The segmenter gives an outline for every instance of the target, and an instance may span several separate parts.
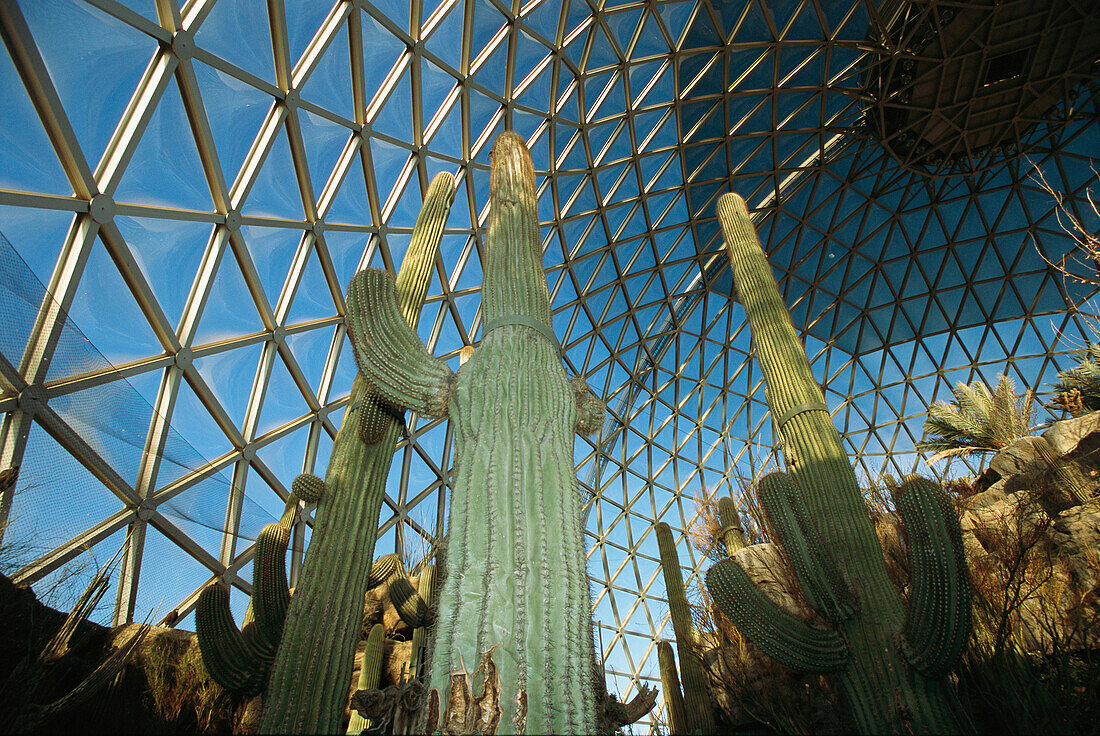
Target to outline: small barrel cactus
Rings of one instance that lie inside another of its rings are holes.
[[[758,495],[808,602],[828,625],[822,628],[780,609],[759,591],[734,559],[723,560],[708,571],[707,584],[713,599],[747,637],[780,663],[805,671],[834,673],[860,733],[957,733],[963,730],[943,677],[964,648],[971,627],[968,577],[957,518],[939,485],[912,476],[895,493],[895,506],[905,526],[914,590],[907,610],[888,576],[884,558],[857,482],[761,248],[743,200],[732,193],[719,198],[718,213],[730,255],[736,288],[744,307],[767,386],[767,398],[790,474],[774,473],[762,479]]]

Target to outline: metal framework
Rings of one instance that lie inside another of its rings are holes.
[[[187,628],[198,590],[213,578],[230,581],[241,612],[249,589],[252,535],[280,511],[295,473],[323,471],[356,368],[344,341],[343,292],[353,272],[367,264],[394,270],[405,249],[422,194],[436,171],[453,171],[460,185],[420,328],[429,350],[456,363],[459,349],[478,340],[480,272],[491,140],[506,127],[528,138],[538,173],[546,268],[565,361],[608,401],[610,418],[600,434],[577,442],[576,465],[588,503],[587,527],[597,638],[611,689],[627,699],[641,683],[659,679],[654,643],[672,636],[651,526],[660,519],[684,533],[697,520],[700,499],[743,492],[744,482],[776,459],[760,376],[722,252],[713,201],[732,186],[755,208],[760,232],[844,439],[867,482],[924,465],[913,449],[929,402],[949,398],[952,383],[1006,372],[1041,393],[1095,325],[1073,308],[1092,294],[1051,267],[1073,251],[1054,200],[1036,180],[1040,171],[1075,215],[1094,228],[1086,197],[1100,134],[1096,65],[1043,72],[1066,90],[1051,110],[1013,112],[1010,144],[964,154],[982,159],[965,173],[899,159],[864,113],[896,103],[874,98],[869,73],[913,58],[934,76],[939,62],[921,57],[904,28],[944,28],[952,16],[990,13],[986,3],[912,4],[904,27],[891,25],[906,2],[715,0],[411,0],[190,0],[0,0],[0,85],[7,106],[0,123],[0,466],[21,465],[19,485],[0,504],[7,573],[44,590],[125,545],[110,621],[172,618]],[[451,438],[445,423],[412,417],[391,472],[378,549],[416,557],[444,535]],[[677,544],[690,590],[709,564],[683,536]],[[1076,11],[1094,28],[1098,9],[1058,2],[1058,28]],[[296,577],[310,530],[297,528],[290,574]],[[979,22],[959,44],[993,33]],[[654,732],[665,716],[657,711],[640,730]],[[890,77],[891,95],[909,82]]]

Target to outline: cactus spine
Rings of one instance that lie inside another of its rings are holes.
[[[590,733],[595,727],[596,702],[591,680],[594,654],[591,643],[589,594],[580,514],[581,502],[572,459],[574,430],[599,426],[603,403],[567,379],[551,327],[550,302],[542,265],[533,166],[522,137],[506,131],[497,138],[492,155],[487,249],[481,306],[486,324],[481,345],[457,373],[427,353],[414,332],[401,322],[394,306],[392,281],[383,273],[368,270],[356,276],[349,290],[349,316],[361,369],[386,401],[434,416],[449,416],[455,435],[455,458],[449,522],[448,571],[440,592],[431,684],[443,697],[450,691],[451,675],[488,652],[500,680],[501,732]],[[443,723],[455,714],[446,703]]]
[[[370,690],[378,688],[381,680],[382,664],[384,645],[384,628],[382,624],[374,624],[367,638],[364,651],[361,661],[359,677],[357,685],[357,690]],[[371,721],[352,709],[347,732],[348,736],[358,735],[371,726]]]
[[[277,654],[260,729],[266,733],[340,733],[355,649],[360,629],[369,568],[361,561],[372,559],[380,509],[391,460],[403,424],[394,419],[400,413],[382,402],[367,379],[361,374],[353,382],[349,407],[333,445],[325,480],[327,492],[318,504],[312,541],[306,553],[301,577],[288,611],[283,640]],[[398,317],[407,326],[417,324],[430,281],[445,222],[454,193],[453,177],[439,173],[431,183],[397,279]]]
[[[691,610],[686,595],[678,556],[670,527],[665,522],[660,522],[655,526],[672,623],[676,636],[683,690],[683,697],[686,720],[683,726],[686,733],[697,733],[707,734],[715,732],[715,723],[703,666],[695,652]]]
[[[196,605],[196,631],[204,664],[214,680],[228,691],[247,697],[253,697],[263,691],[281,636],[290,596],[285,566],[285,557],[299,500],[314,502],[323,495],[324,483],[315,476],[304,474],[296,478],[279,522],[266,525],[257,538],[253,564],[253,593],[241,631],[237,629],[229,605],[229,588],[219,583],[212,583],[201,592]]]
[[[663,691],[666,708],[666,715],[670,734],[680,734],[687,733],[685,706],[675,660],[671,645],[666,641],[659,641],[657,647]]]
[[[750,639],[779,660],[811,671],[834,671],[860,733],[956,733],[963,730],[942,677],[960,653],[970,630],[969,593],[958,522],[935,483],[909,478],[898,492],[897,504],[914,557],[914,594],[908,617],[899,594],[887,576],[885,562],[853,472],[777,288],[742,199],[727,193],[718,201],[718,214],[729,250],[737,292],[741,297],[767,386],[766,394],[791,477],[775,474],[762,483],[762,500],[808,601],[831,626],[825,630],[783,612],[758,593],[733,558],[719,563],[708,572],[707,582],[713,598]]]

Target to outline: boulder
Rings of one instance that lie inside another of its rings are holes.
[[[1041,435],[1047,439],[1057,452],[1064,455],[1074,453],[1079,450],[1094,450],[1100,447],[1100,412],[1093,412],[1079,416],[1055,422]]]
[[[1046,466],[1041,455],[1035,445],[1039,437],[1028,436],[1017,439],[997,453],[991,460],[988,468],[1003,478],[1030,473]]]

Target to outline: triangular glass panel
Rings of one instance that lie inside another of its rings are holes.
[[[441,108],[448,95],[456,84],[455,78],[426,59],[420,59],[420,103],[424,120],[431,120]]]
[[[276,354],[269,376],[256,434],[261,436],[310,411],[300,390],[293,380],[282,358]]]
[[[352,162],[325,216],[328,223],[371,224],[371,216],[361,159],[357,157]],[[378,140],[373,142],[376,152],[381,144]],[[378,165],[378,158],[374,162],[377,171]]]
[[[242,274],[228,244],[219,264],[194,340],[195,346],[228,338],[264,331],[264,327]]]
[[[144,276],[152,288],[166,316],[173,325],[178,324],[205,249],[211,235],[211,226],[207,223],[174,220],[117,216],[115,223],[128,245]]]
[[[302,238],[302,231],[285,228],[273,228],[257,226],[241,226],[241,236],[249,251],[263,287],[269,304],[274,305],[278,302],[292,262]]]
[[[176,82],[173,77],[169,82],[138,144],[136,151],[127,166],[114,197],[116,201],[204,211],[213,211],[210,193]]]
[[[286,336],[287,345],[292,351],[299,366],[309,382],[315,393],[319,391],[335,328],[331,327],[322,327],[303,332],[290,334]]]
[[[273,103],[273,97],[223,72],[195,60],[193,66],[200,89],[211,132],[227,184],[232,185]]]
[[[357,13],[362,25],[362,53],[364,61],[364,86],[366,102],[368,106],[396,62],[406,51],[406,46],[383,25],[366,13]]]
[[[410,82],[410,70],[406,68],[392,90],[377,116],[372,122],[372,128],[380,133],[393,137],[399,140],[412,143],[412,100]]]
[[[26,322],[28,330],[35,320],[34,315],[45,293],[45,284],[49,283],[67,234],[74,220],[73,213],[61,211],[8,206],[0,206],[0,252],[3,266],[0,270],[8,279],[0,280],[5,290],[19,295],[19,300],[26,303],[32,311]],[[6,339],[0,338],[0,343],[6,350],[9,346]],[[17,366],[20,359],[17,355],[13,361]],[[15,325],[9,325],[6,329],[13,330]],[[18,347],[21,352],[25,339]]]
[[[355,273],[365,250],[367,238],[365,234],[358,232],[351,232],[329,229],[324,232],[324,240],[340,285],[341,294],[346,294],[347,288],[351,278]]]
[[[288,313],[287,324],[295,324],[300,322],[334,316],[336,309],[328,284],[314,248],[310,249],[307,261]]]
[[[195,42],[200,47],[271,84],[275,84],[273,55],[270,40],[271,35],[266,4],[263,0],[219,0],[209,15],[203,22],[195,36]]]
[[[630,43],[642,16],[643,8],[635,7],[615,13],[608,13],[605,20],[619,51],[626,59]]]
[[[292,3],[291,12],[286,13],[285,24],[290,61],[292,67],[296,66],[300,58],[332,8],[326,3],[307,3]],[[347,57],[345,41],[345,52],[341,58],[346,61]],[[332,50],[330,46],[326,53]]]
[[[16,190],[67,195],[72,194],[72,188],[53,150],[39,119],[8,54],[2,54],[0,58],[0,88],[6,91],[2,123],[0,127],[0,187]]]
[[[69,310],[65,330],[49,368],[48,377],[53,378],[82,373],[95,368],[122,364],[139,358],[160,355],[164,350],[110,256],[101,242],[97,241],[87,261],[75,296]]]
[[[315,103],[341,116],[354,120],[355,114],[352,90],[347,28],[345,24],[341,24],[333,39],[318,62],[316,67],[303,86],[301,91],[302,99]],[[372,62],[364,59],[364,66],[369,66]],[[316,4],[320,10],[324,10],[324,4]]]
[[[449,64],[456,69],[460,67],[461,59],[461,41],[463,34],[463,5],[459,3],[452,3],[443,19],[438,22],[431,35],[425,42],[425,48],[445,63]],[[482,38],[475,33],[474,38]]]
[[[284,124],[279,129],[275,140],[266,157],[246,200],[241,207],[242,214],[265,216],[291,220],[302,220],[304,216],[301,194],[298,185]]]
[[[59,0],[51,3],[22,3],[21,9],[89,166],[94,170],[112,136],[151,59],[159,49],[155,40],[93,6],[73,0]]]
[[[312,186],[315,196],[319,196],[324,186],[330,177],[350,134],[349,130],[323,117],[301,110],[298,115],[298,119],[306,152]],[[353,162],[352,167],[359,163]]]

